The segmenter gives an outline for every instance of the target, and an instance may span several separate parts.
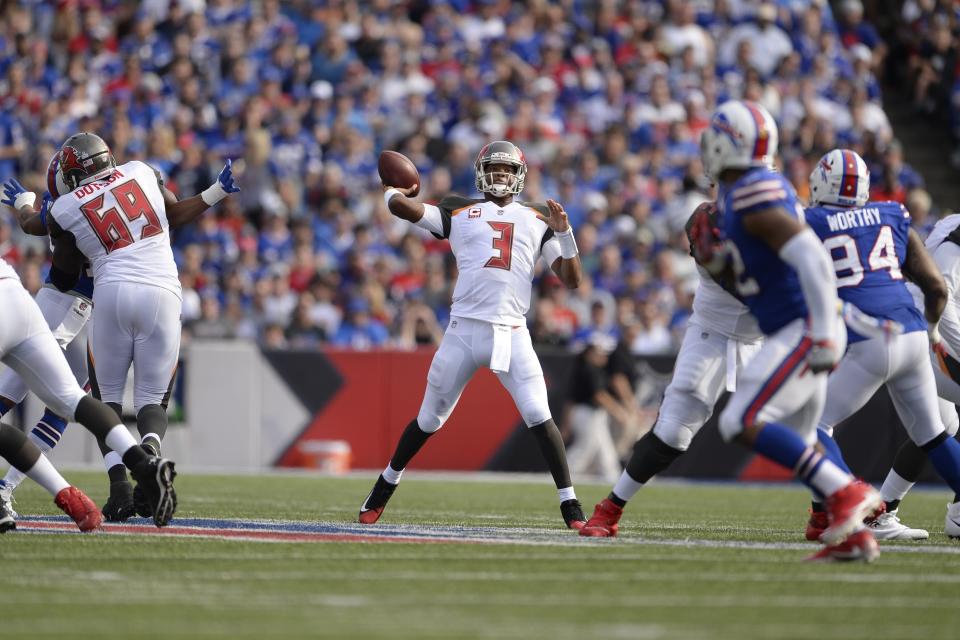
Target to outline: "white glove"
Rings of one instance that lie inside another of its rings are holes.
[[[806,358],[808,368],[814,373],[828,372],[833,370],[839,362],[841,354],[835,343],[830,340],[819,340],[814,342]]]

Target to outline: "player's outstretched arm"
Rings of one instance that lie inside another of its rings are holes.
[[[948,288],[946,282],[933,258],[927,251],[918,234],[911,227],[908,231],[908,239],[905,258],[902,268],[905,275],[920,288],[924,295],[925,318],[934,327],[939,322],[945,308],[948,296]]]
[[[563,206],[555,200],[547,199],[548,216],[537,212],[537,218],[544,222],[552,230],[560,246],[560,256],[551,264],[551,268],[554,272],[568,288],[573,289],[578,287],[582,279],[582,266],[573,231]]]
[[[45,192],[39,212],[34,209],[36,198],[36,194],[27,191],[15,178],[11,178],[8,182],[3,184],[3,197],[0,201],[16,211],[20,228],[29,235],[43,236],[47,235],[47,229],[45,223],[45,217],[51,201],[49,194]]]
[[[170,226],[175,228],[191,223],[211,207],[233,193],[239,192],[240,188],[236,185],[232,172],[232,160],[228,159],[214,184],[200,194],[181,201],[165,186],[161,185],[166,207],[167,218]]]
[[[838,322],[838,299],[836,291],[835,272],[828,252],[812,229],[781,209],[774,208],[743,215],[743,226],[748,233],[762,240],[797,272],[810,315],[810,334],[815,346],[808,358],[808,365],[815,373],[831,369],[839,360],[840,354],[835,345]]]
[[[388,209],[392,215],[412,223],[417,223],[422,219],[425,213],[425,205],[408,197],[418,187],[412,187],[406,188],[383,185],[384,195],[384,199]]]

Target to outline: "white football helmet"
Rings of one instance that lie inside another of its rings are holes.
[[[742,100],[734,100],[720,105],[713,113],[709,127],[701,134],[701,156],[705,174],[715,182],[721,172],[727,169],[743,169],[760,166],[772,168],[778,145],[778,130],[774,119],[764,107],[753,102]]]
[[[833,149],[822,157],[810,175],[810,205],[825,204],[848,207],[862,207],[869,199],[870,175],[865,161],[854,151],[847,149]]]

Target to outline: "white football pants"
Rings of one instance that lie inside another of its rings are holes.
[[[420,429],[429,433],[439,430],[451,414],[468,382],[478,368],[489,366],[493,348],[493,325],[489,322],[453,316],[431,363],[427,378],[427,386],[417,420]],[[519,412],[528,427],[540,424],[551,418],[545,382],[541,366],[534,350],[528,329],[524,326],[514,327],[510,334],[511,356],[507,373],[496,372],[497,377],[513,398]]]
[[[938,400],[935,380],[928,353],[928,340],[926,332],[916,331],[885,340],[880,338],[861,341],[851,345],[837,368],[829,377],[828,394],[820,426],[832,433],[833,427],[855,413],[871,398],[881,385],[885,384],[898,414],[911,440],[922,447],[945,430],[944,417],[952,423],[956,423],[956,414],[949,402]]]
[[[58,415],[72,421],[77,405],[86,394],[77,382],[65,358],[64,354],[36,303],[18,280],[7,278],[0,280],[0,308],[3,314],[0,323],[0,360],[14,371],[48,408]]]
[[[134,370],[134,409],[137,413],[144,405],[161,403],[169,388],[178,362],[181,330],[181,299],[166,288],[132,283],[110,283],[97,286],[94,293],[95,311],[91,335],[91,358],[94,364],[97,385],[103,402],[121,403],[129,369],[132,363]]]
[[[734,390],[741,370],[760,349],[762,342],[742,342],[695,324],[690,324],[686,330],[675,362],[672,379],[665,391],[653,432],[659,439],[672,448],[683,451],[688,449],[693,438],[707,421],[712,413],[717,402],[725,389]]]
[[[68,363],[76,381],[81,387],[85,387],[88,379],[87,370],[87,341],[88,321],[92,312],[92,302],[74,294],[61,292],[50,286],[45,286],[38,291],[34,300],[59,346],[63,349]],[[0,375],[0,396],[9,399],[18,404],[23,401],[27,394],[27,384],[11,369],[5,369]]]

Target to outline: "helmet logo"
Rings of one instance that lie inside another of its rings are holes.
[[[82,172],[85,171],[84,167],[79,158],[76,149],[66,145],[61,151],[60,156],[60,169],[66,174],[71,171],[78,170]]]
[[[724,113],[720,112],[714,117],[711,123],[711,128],[720,133],[727,135],[735,145],[739,145],[740,134],[732,125]]]

